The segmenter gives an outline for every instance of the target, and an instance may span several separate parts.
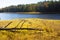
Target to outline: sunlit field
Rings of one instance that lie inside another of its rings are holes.
[[[0,20],[0,40],[60,40],[60,20],[55,20],[47,19],[33,18],[29,18],[25,19],[20,19],[6,20]],[[4,29],[4,30],[3,31],[3,29]]]

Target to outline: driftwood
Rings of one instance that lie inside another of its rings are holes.
[[[33,28],[0,28],[0,30],[34,30],[43,31],[43,29]]]

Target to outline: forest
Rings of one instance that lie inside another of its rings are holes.
[[[60,1],[45,1],[43,2],[39,2],[35,4],[22,4],[24,5],[21,4],[16,6],[12,5],[11,6],[0,9],[0,12],[60,12]]]

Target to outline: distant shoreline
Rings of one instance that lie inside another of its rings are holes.
[[[18,13],[24,13],[35,14],[55,14],[53,13],[58,14],[60,13],[60,12],[15,12]]]
[[[1,13],[13,13],[24,14],[60,14],[60,12],[0,12]]]

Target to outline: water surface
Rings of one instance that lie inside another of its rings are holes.
[[[19,18],[36,18],[49,19],[60,19],[60,14],[24,14],[12,13],[0,13],[0,19],[3,20],[7,20]]]

